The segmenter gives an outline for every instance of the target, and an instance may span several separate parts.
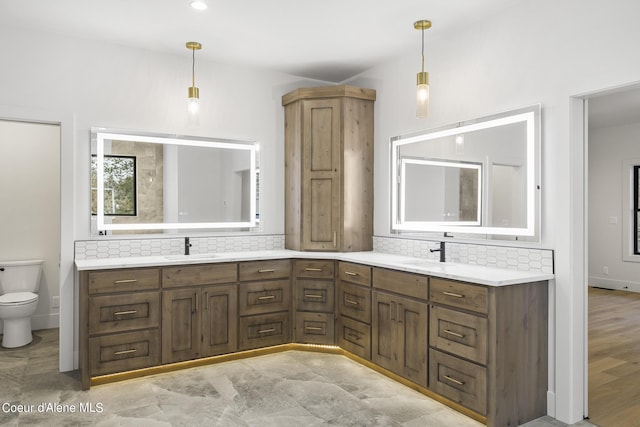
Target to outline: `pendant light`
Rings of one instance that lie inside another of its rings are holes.
[[[416,106],[416,115],[420,118],[424,118],[428,116],[429,110],[429,73],[424,71],[424,30],[431,27],[431,21],[427,20],[419,20],[414,23],[414,28],[422,31],[422,51],[421,72],[417,73],[417,83]]]
[[[201,49],[202,45],[197,42],[187,42],[186,47],[192,51],[192,85],[188,89],[188,112],[190,116],[195,117],[198,115],[200,106],[199,105],[199,88],[195,86],[195,51]]]

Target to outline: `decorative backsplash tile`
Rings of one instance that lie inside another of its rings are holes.
[[[526,271],[537,271],[550,274],[554,273],[553,251],[546,249],[526,248],[453,242],[447,241],[446,246],[446,255],[447,261]],[[179,255],[184,253],[184,237],[166,237],[160,238],[97,240],[75,241],[75,259],[121,258],[126,257]],[[284,249],[285,235],[245,235],[241,236],[191,237],[191,254],[277,250]],[[440,253],[433,253],[428,250],[439,248],[439,241],[373,236],[374,251],[393,254],[438,260]]]
[[[483,244],[462,243],[446,241],[446,257],[447,261],[501,268],[528,271],[533,271],[554,274],[553,251],[548,249],[514,247]],[[439,249],[439,241],[432,241],[416,239],[395,238],[374,236],[374,251],[393,254],[439,260],[439,253],[431,253],[429,249]]]
[[[184,254],[184,237],[178,238],[156,238],[134,239],[98,240],[75,241],[75,259],[90,259],[113,258],[145,256],[160,256]],[[284,249],[284,235],[249,235],[243,236],[197,237],[190,237],[191,247],[189,251],[193,254],[249,251],[272,250]]]

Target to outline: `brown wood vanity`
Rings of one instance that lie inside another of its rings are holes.
[[[488,286],[349,262],[310,258],[306,259],[282,259],[98,270],[80,270],[80,367],[83,387],[125,377],[111,374],[131,373],[136,376],[218,361],[223,354],[226,358],[249,357],[259,348],[280,351],[312,344],[304,349],[342,353],[492,426],[515,426],[546,414],[547,384],[547,281],[500,286]]]

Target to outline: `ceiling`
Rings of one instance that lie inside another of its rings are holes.
[[[298,76],[339,83],[377,64],[409,51],[420,52],[420,35],[413,27],[413,22],[420,19],[430,19],[434,26],[424,34],[427,53],[429,41],[464,29],[514,4],[514,0],[407,0],[385,1],[357,0],[203,0],[209,5],[206,11],[198,12],[189,6],[191,0],[0,0],[0,26],[17,27],[33,31],[49,32],[180,55],[189,55],[184,42],[195,41],[202,43],[204,49],[197,53],[197,58],[218,62],[267,68]]]

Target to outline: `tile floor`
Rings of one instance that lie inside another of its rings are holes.
[[[467,417],[343,356],[293,351],[207,366],[93,387],[90,391],[81,391],[77,372],[58,373],[58,329],[34,332],[34,343],[19,349],[0,349],[0,425],[15,426],[45,425],[56,426],[214,426],[316,426],[323,425],[346,426],[435,426],[476,427],[482,425]],[[525,424],[529,427],[555,427],[566,425],[548,417]],[[582,421],[575,425],[586,426],[592,425]]]

